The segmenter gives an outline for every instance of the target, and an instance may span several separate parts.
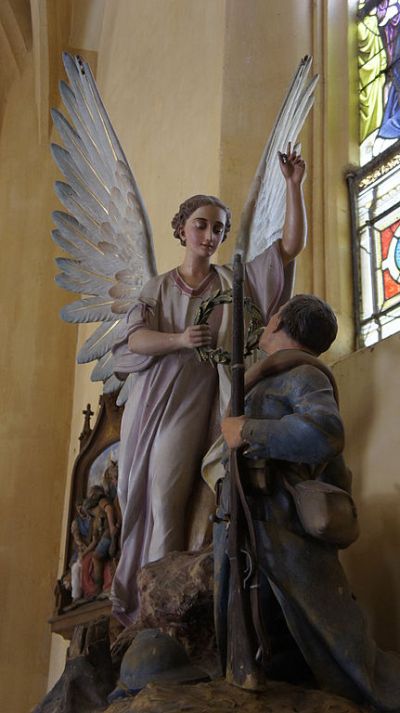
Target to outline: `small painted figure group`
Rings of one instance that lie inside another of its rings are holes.
[[[69,572],[63,577],[63,583],[66,588],[70,589],[73,603],[83,602],[96,597],[109,595],[119,552],[119,538],[121,522],[121,514],[117,494],[118,466],[116,462],[111,461],[103,476],[102,485],[94,485],[90,487],[87,497],[76,504],[76,514],[71,525],[71,532],[73,539],[73,550]]]

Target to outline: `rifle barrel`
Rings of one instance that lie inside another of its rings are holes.
[[[232,356],[232,416],[238,416],[244,414],[244,326],[243,289],[243,266],[241,256],[238,252],[234,257],[233,270],[233,288],[232,292],[233,302],[233,333]]]

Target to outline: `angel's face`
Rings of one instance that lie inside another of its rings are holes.
[[[181,231],[182,240],[185,245],[187,250],[197,256],[205,258],[210,257],[217,249],[223,240],[226,222],[226,214],[224,210],[218,206],[212,205],[207,205],[200,207],[193,212],[186,221]]]

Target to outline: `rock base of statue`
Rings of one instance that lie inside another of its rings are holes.
[[[191,661],[205,669],[212,678],[220,673],[215,639],[213,619],[213,561],[212,548],[194,553],[184,552],[171,552],[162,559],[145,566],[138,575],[138,585],[140,596],[140,610],[137,622],[123,631],[112,646],[112,653],[114,664],[118,663],[138,632],[143,629],[159,629],[177,639],[184,647]]]
[[[179,711],[227,713],[236,710],[246,713],[361,713],[364,709],[342,698],[314,690],[288,684],[271,682],[262,692],[249,692],[228,684],[220,675],[213,624],[213,557],[211,549],[196,553],[171,553],[161,560],[145,566],[139,574],[139,588],[141,600],[140,615],[136,623],[122,632],[110,648],[107,632],[107,620],[101,620],[86,627],[76,627],[64,673],[55,686],[33,713],[94,713],[99,710],[108,713],[175,713]],[[107,696],[114,688],[118,680],[120,665],[124,654],[138,633],[144,629],[158,629],[174,637],[183,645],[192,663],[202,668],[212,679],[209,683],[179,684],[172,682],[160,684],[150,683],[135,696],[128,696],[107,704]]]
[[[316,690],[312,690],[284,683],[271,682],[264,692],[249,692],[231,685],[221,678],[207,683],[199,683],[195,685],[163,685],[149,684],[134,697],[115,702],[107,708],[105,713],[177,713],[181,711],[189,711],[193,713],[230,713],[235,710],[244,713],[367,713],[367,709],[350,702],[345,699]]]

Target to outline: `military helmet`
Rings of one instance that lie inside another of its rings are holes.
[[[109,697],[110,701],[123,695],[136,693],[150,682],[159,683],[188,683],[209,680],[209,676],[201,669],[191,664],[184,648],[173,638],[157,629],[147,629],[139,632],[127,650],[121,662],[120,677],[117,687]]]

